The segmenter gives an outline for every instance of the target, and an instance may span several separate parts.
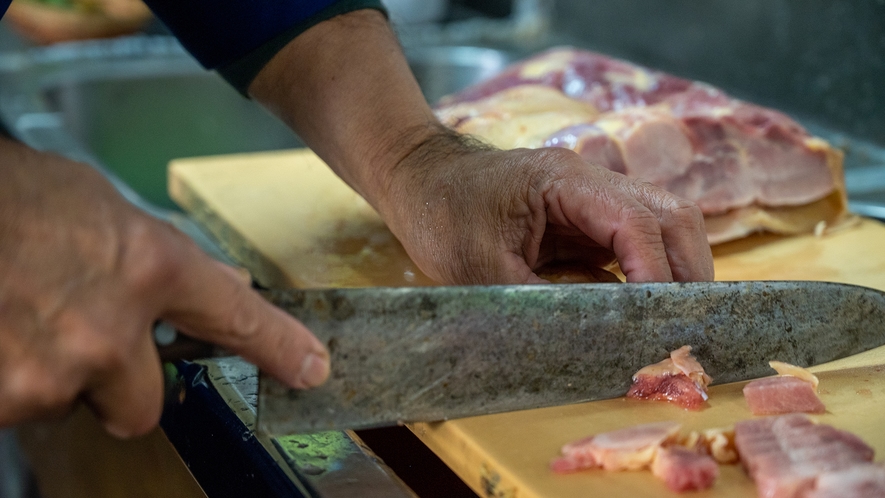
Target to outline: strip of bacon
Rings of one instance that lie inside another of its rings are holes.
[[[684,346],[670,353],[670,357],[658,363],[643,368],[633,375],[633,384],[627,394],[630,398],[673,402],[686,409],[697,410],[704,407],[708,398],[707,387],[712,379],[706,374],[703,368],[691,354],[691,346]]]

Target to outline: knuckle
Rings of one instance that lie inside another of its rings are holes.
[[[570,149],[559,147],[549,147],[542,149],[538,149],[538,153],[543,161],[549,165],[570,164],[583,163],[583,161],[577,153]]]
[[[540,166],[533,169],[530,181],[541,188],[544,184],[562,181],[570,182],[575,180],[575,176],[583,175],[588,165],[578,154],[571,150],[563,148],[548,148],[531,151],[537,155],[536,159],[528,163]]]
[[[80,366],[92,372],[109,372],[117,370],[125,365],[127,357],[126,352],[130,346],[133,333],[125,333],[126,325],[116,321],[105,323],[85,317],[75,310],[68,310],[60,314],[55,323],[56,328],[62,334],[63,340],[61,344],[65,351],[66,358]]]
[[[680,226],[695,228],[703,226],[703,214],[700,208],[694,202],[678,197],[673,197],[667,207],[667,212],[671,218],[675,220]]]
[[[641,205],[631,203],[621,208],[619,213],[623,224],[629,230],[648,235],[660,236],[661,232],[658,218],[648,209]]]
[[[234,303],[229,309],[226,322],[228,325],[228,334],[239,341],[244,343],[253,341],[261,332],[263,323],[261,315],[248,304],[250,301],[247,293],[251,291],[241,286],[234,286],[231,292],[232,294],[229,302]]]
[[[182,269],[179,243],[171,233],[171,230],[155,220],[139,217],[128,226],[122,263],[124,277],[129,287],[135,291],[145,291],[163,283],[175,282]]]

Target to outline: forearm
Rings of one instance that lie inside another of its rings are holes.
[[[698,208],[655,188],[589,164],[573,152],[563,149],[501,151],[473,143],[442,127],[427,104],[382,13],[361,9],[315,25],[292,40],[262,69],[249,88],[249,93],[285,121],[337,174],[374,206],[416,264],[431,278],[444,283],[524,283],[541,281],[533,271],[549,262],[579,262],[590,265],[617,258],[629,281],[652,281],[712,279],[712,259]]]
[[[403,159],[441,129],[412,75],[393,32],[382,14],[373,10],[362,10],[339,16],[315,26],[292,41],[270,61],[255,79],[249,89],[251,95],[287,123],[339,176],[377,208],[385,195],[391,172]]]

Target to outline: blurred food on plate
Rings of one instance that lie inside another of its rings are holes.
[[[25,37],[39,44],[48,44],[67,41],[118,36],[138,31],[153,17],[150,11],[140,0],[13,0],[5,16],[14,28]]]

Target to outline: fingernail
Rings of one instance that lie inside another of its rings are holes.
[[[328,377],[330,370],[329,358],[315,353],[309,353],[305,358],[302,364],[301,375],[300,379],[302,384],[308,387],[315,387],[321,385]]]

